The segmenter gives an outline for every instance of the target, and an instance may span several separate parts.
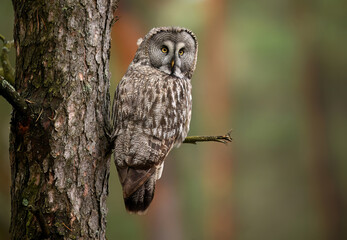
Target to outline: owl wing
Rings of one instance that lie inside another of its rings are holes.
[[[131,71],[131,73],[125,75],[116,90],[113,111],[114,111],[115,141],[115,160],[120,181],[123,188],[123,194],[126,206],[128,211],[135,212],[144,211],[149,205],[154,195],[155,181],[160,178],[161,173],[163,166],[163,161],[175,143],[176,135],[175,122],[170,120],[171,111],[165,99],[167,95],[165,88],[160,80],[160,76],[150,78],[136,71]]]

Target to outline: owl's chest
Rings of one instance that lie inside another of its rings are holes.
[[[123,98],[126,102],[122,105],[127,107],[129,113],[125,119],[128,119],[123,123],[126,125],[136,126],[147,134],[166,139],[173,137],[180,143],[185,137],[188,131],[191,115],[192,101],[190,80],[166,76],[165,77],[155,76],[152,75],[133,78],[128,78],[125,84],[128,86],[124,92],[127,96]]]
[[[191,85],[190,80],[186,79],[182,79],[171,77],[167,77],[163,78],[153,78],[155,79],[145,78],[141,79],[134,84],[134,89],[133,96],[139,106],[147,108],[162,108],[170,108],[180,110],[178,109],[190,107],[188,106],[191,105]]]

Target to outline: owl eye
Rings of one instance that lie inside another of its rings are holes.
[[[181,57],[184,53],[184,49],[180,49],[182,50],[179,50],[179,54]]]
[[[161,48],[161,50],[163,53],[167,53],[168,52],[168,48],[164,46],[164,47]]]

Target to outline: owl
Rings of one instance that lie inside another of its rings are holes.
[[[126,209],[130,213],[145,214],[153,198],[156,182],[161,177],[164,165],[164,161],[173,146],[179,146],[187,135],[191,118],[192,105],[191,84],[191,78],[196,66],[198,46],[196,36],[188,29],[177,27],[152,28],[144,38],[138,40],[138,48],[134,58],[122,79],[118,85],[115,93],[112,113],[114,130],[112,136],[114,140],[114,155],[116,167],[123,191],[123,196]]]

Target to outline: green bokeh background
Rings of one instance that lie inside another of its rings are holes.
[[[136,216],[125,213],[120,186],[114,164],[111,162],[110,191],[108,202],[108,239],[195,239],[276,240],[281,239],[310,240],[347,239],[347,103],[346,99],[347,81],[347,5],[345,1],[252,0],[188,0],[143,1],[137,0],[122,0],[117,13],[119,20],[113,28],[112,52],[111,57],[112,93],[135,53],[137,38],[142,37],[153,27],[176,25],[186,27],[196,32],[199,42],[199,52],[197,69],[193,77],[193,113],[190,135],[205,135],[224,134],[232,127],[234,141],[226,146],[217,143],[185,144],[171,152],[167,160],[162,178],[158,183],[155,198],[146,216]],[[11,106],[0,96],[0,239],[7,239],[10,215],[10,172],[8,150],[8,142]],[[9,39],[13,38],[13,11],[11,1],[2,0],[0,7],[0,33]],[[12,50],[11,57],[14,65],[14,55]]]

